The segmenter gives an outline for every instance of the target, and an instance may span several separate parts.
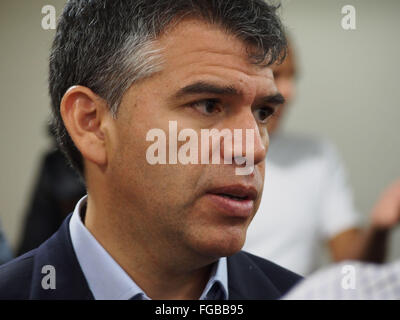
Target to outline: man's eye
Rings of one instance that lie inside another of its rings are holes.
[[[270,107],[264,107],[266,108],[257,109],[254,113],[256,120],[262,123],[267,123],[267,120],[274,114],[275,110],[274,108]]]
[[[213,115],[213,114],[221,112],[221,108],[219,104],[219,101],[211,99],[206,100],[200,101],[191,104],[191,107],[195,108],[196,110],[205,115]]]

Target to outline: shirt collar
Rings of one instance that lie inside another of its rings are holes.
[[[209,280],[199,300],[212,300],[216,299],[223,300],[228,300],[229,297],[228,292],[228,283],[227,266],[227,262],[226,257],[222,257],[214,264],[210,279]],[[212,293],[214,285],[218,285],[216,296]]]
[[[81,218],[80,213],[87,200],[87,196],[84,196],[77,204],[72,215],[69,226],[70,230],[72,244],[83,273],[96,300],[125,300],[133,298],[143,300],[151,300],[144,292],[128,275],[101,245],[84,225]],[[227,264],[226,257],[222,257],[214,264],[211,276],[199,300],[213,299],[216,297],[224,300],[228,300],[228,287]]]

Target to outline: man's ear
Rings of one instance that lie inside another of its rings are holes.
[[[107,164],[107,155],[105,143],[105,136],[102,130],[102,123],[106,121],[105,117],[110,117],[106,101],[94,93],[89,88],[82,86],[72,86],[63,96],[60,107],[60,112],[66,128],[75,145],[82,154],[83,158],[97,165],[102,167]]]

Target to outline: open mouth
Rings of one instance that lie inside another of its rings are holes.
[[[242,201],[249,200],[249,197],[247,196],[241,196],[229,194],[221,193],[220,194],[216,194],[216,195],[226,198],[238,201]]]
[[[254,187],[237,184],[238,185],[231,185],[214,188],[208,191],[208,193],[225,198],[232,200],[238,201],[255,200],[257,197],[258,193],[256,189]]]
[[[250,185],[240,184],[234,185],[227,185],[210,189],[208,190],[207,195],[209,200],[215,210],[227,216],[247,219],[251,216],[254,209],[255,201],[258,196],[258,192],[256,188]]]

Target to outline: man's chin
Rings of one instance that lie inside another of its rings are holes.
[[[197,244],[197,251],[203,255],[214,259],[222,257],[228,257],[233,255],[241,250],[244,244],[245,236],[240,235],[238,236],[233,236],[231,237],[227,236],[223,238],[219,237],[214,238],[210,236],[207,240]]]

